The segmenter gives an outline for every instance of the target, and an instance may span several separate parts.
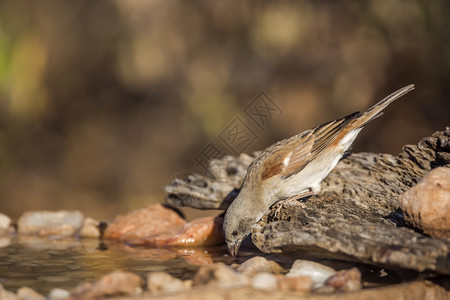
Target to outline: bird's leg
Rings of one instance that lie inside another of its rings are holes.
[[[286,198],[281,200],[276,203],[276,207],[274,215],[277,219],[281,209],[286,206],[284,205],[292,201],[296,201],[303,198],[311,196],[320,192],[320,186],[315,186],[309,188],[303,192],[297,195]]]

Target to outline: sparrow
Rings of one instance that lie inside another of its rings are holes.
[[[382,115],[382,110],[395,100],[414,89],[414,85],[408,85],[391,94],[370,108],[365,113],[355,112],[343,118],[326,123],[275,143],[267,148],[254,158],[248,169],[239,193],[236,198],[228,208],[225,214],[223,226],[224,235],[230,254],[236,257],[242,240],[250,234],[251,227],[259,221],[263,216],[269,212],[271,206],[282,201],[302,198],[319,193],[321,183],[336,165],[350,147],[358,134],[367,123]]]

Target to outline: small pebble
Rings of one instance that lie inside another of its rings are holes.
[[[42,295],[38,293],[32,289],[28,287],[22,287],[17,291],[17,295],[19,299],[28,300],[46,300],[46,298]]]
[[[278,286],[276,276],[270,273],[259,273],[252,277],[252,282],[251,280],[252,286],[253,288],[263,290],[276,290]]]
[[[313,284],[313,283],[310,277],[306,276],[292,277],[288,277],[281,275],[277,275],[278,282],[278,286],[280,290],[298,292],[310,292],[312,288]]]
[[[334,275],[329,278],[325,281],[325,286],[331,286],[337,291],[354,291],[362,289],[361,279],[361,275],[360,271],[356,268],[352,268],[350,269],[342,270],[338,272]]]
[[[296,260],[290,270],[286,275],[288,277],[298,277],[305,276],[310,277],[313,283],[313,287],[316,288],[324,284],[325,281],[332,275],[336,274],[335,270],[329,267],[319,263],[311,261],[305,260]]]
[[[51,290],[48,296],[49,300],[62,300],[66,299],[70,296],[70,292],[66,290],[58,288],[55,288]]]
[[[152,272],[147,275],[147,286],[150,292],[157,292],[161,291],[166,292],[173,292],[185,290],[187,287],[182,280],[174,277],[167,273],[163,272]]]
[[[238,273],[223,263],[213,263],[215,264],[206,265],[200,268],[195,275],[193,281],[193,286],[206,285],[216,285],[229,287],[232,286],[241,286],[247,284],[247,281],[245,276]]]
[[[271,261],[269,261],[265,258],[261,256],[255,256],[242,263],[241,265],[236,267],[236,270],[240,273],[251,276],[258,273],[262,272],[269,273],[280,273],[283,269],[278,263]]]
[[[99,221],[97,221],[91,218],[86,218],[78,234],[79,237],[90,238],[99,238],[100,236]]]

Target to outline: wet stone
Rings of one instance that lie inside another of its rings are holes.
[[[224,244],[222,229],[223,217],[205,217],[203,218],[195,219],[187,223],[176,232],[173,230],[141,239],[134,240],[129,243],[136,245],[170,246],[173,247],[206,247]]]
[[[26,212],[18,219],[18,230],[19,234],[26,235],[51,236],[74,236],[77,231],[81,228],[84,220],[83,214],[78,211],[29,211],[31,212]]]

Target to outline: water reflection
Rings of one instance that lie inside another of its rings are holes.
[[[364,287],[371,287],[402,282],[401,273],[373,266],[335,260],[300,257],[301,253],[295,253],[297,257],[279,254],[270,254],[264,255],[251,244],[244,245],[237,258],[229,256],[225,246],[210,248],[160,248],[134,247],[113,241],[101,241],[96,239],[54,238],[43,238],[32,236],[0,237],[0,283],[8,290],[14,291],[23,286],[27,286],[46,296],[52,288],[59,288],[71,290],[81,282],[86,281],[93,281],[110,272],[119,269],[133,272],[144,278],[151,271],[165,271],[180,279],[191,279],[201,265],[217,262],[223,262],[228,265],[235,263],[241,263],[256,255],[261,255],[280,264],[285,270],[289,269],[296,258],[310,259],[314,260],[338,270],[357,266],[362,274]]]
[[[94,239],[84,239],[66,238],[62,239],[52,238],[43,238],[32,236],[17,236],[17,237],[0,238],[0,282],[6,289],[14,291],[23,286],[28,286],[45,295],[53,288],[73,289],[80,282],[88,280],[94,280],[109,272],[117,269],[128,270],[145,277],[148,272],[157,271],[166,271],[177,277],[184,279],[192,278],[199,266],[217,261],[232,262],[232,258],[227,255],[225,247],[189,249],[132,247],[127,245],[111,241],[101,241]]]

